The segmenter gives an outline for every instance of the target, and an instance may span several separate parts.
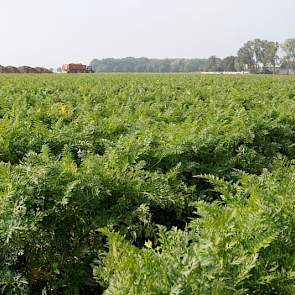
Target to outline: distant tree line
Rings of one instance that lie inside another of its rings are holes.
[[[94,59],[91,63],[92,68],[97,72],[194,72],[203,71],[207,63],[207,59],[158,59],[140,58],[129,57],[120,59],[109,58],[100,60]]]
[[[226,57],[225,59],[220,59],[214,56],[213,56],[208,59],[186,59],[182,58],[174,59],[160,59],[138,58],[130,57],[119,59],[109,58],[100,60],[94,59],[90,64],[95,71],[96,72],[157,72],[161,73],[178,72],[197,72],[220,71],[235,71],[235,56]]]
[[[93,59],[90,64],[95,72],[156,72],[160,73],[179,72],[234,72],[247,71],[257,73],[275,73],[279,71],[284,71],[287,73],[295,73],[295,38],[286,40],[284,43],[280,44],[278,42],[259,39],[255,39],[247,42],[239,49],[236,56],[229,56],[222,59],[216,56],[212,56],[207,59],[186,59],[182,58],[172,59],[160,59],[138,58],[130,57],[119,59],[112,58],[100,59]],[[280,57],[279,52],[280,47],[284,55]]]

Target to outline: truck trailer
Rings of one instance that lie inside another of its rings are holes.
[[[87,73],[92,72],[92,68],[88,66],[81,64],[76,64],[70,63],[72,64],[64,64],[62,67],[62,71],[68,73]],[[91,68],[91,72],[90,70]]]

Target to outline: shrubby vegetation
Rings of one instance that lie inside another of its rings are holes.
[[[112,75],[0,76],[0,290],[5,294],[102,294],[166,294],[294,294],[294,178],[295,83],[293,77],[234,77],[183,75]]]
[[[104,294],[118,294],[119,289],[122,294],[272,294],[294,294],[295,290],[294,253],[294,191],[295,187],[294,176],[294,166],[282,165],[272,173],[266,171],[259,177],[241,173],[239,181],[233,184],[211,176],[207,177],[216,187],[221,194],[220,201],[212,203],[202,201],[194,204],[199,217],[192,220],[184,230],[180,230],[175,227],[169,231],[163,227],[159,227],[157,240],[154,246],[151,241],[146,242],[145,248],[139,249],[118,234],[106,232],[109,239],[109,253],[103,260],[104,267],[98,266],[95,270],[95,274],[107,283],[107,290]]]

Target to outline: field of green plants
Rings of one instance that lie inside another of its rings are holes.
[[[194,295],[261,294],[295,294],[295,78],[275,76],[207,76],[187,74],[163,75],[153,74],[101,75],[0,75],[0,294],[107,294],[190,294]]]

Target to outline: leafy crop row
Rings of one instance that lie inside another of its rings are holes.
[[[2,75],[0,81],[0,290],[4,294],[95,294],[184,294],[294,294],[293,221],[294,169],[292,162],[295,152],[295,79],[290,77],[207,77],[195,75],[160,75],[8,76]]]

